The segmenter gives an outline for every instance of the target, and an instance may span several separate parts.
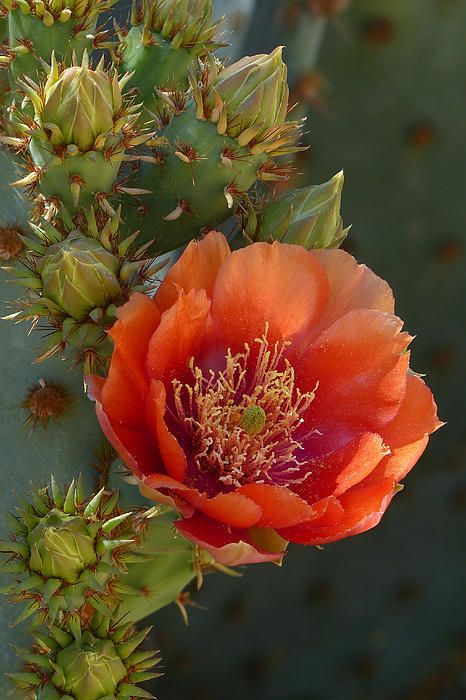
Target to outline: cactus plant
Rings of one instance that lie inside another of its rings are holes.
[[[286,163],[276,162],[276,157],[299,150],[297,143],[303,125],[298,121],[287,121],[288,92],[286,67],[283,62],[281,48],[277,48],[272,54],[247,57],[225,69],[218,60],[210,56],[189,72],[192,96],[168,95],[169,112],[165,126],[163,118],[153,154],[142,159],[140,171],[135,176],[145,190],[154,190],[130,214],[129,221],[141,231],[142,241],[152,235],[156,229],[155,244],[158,251],[174,249],[198,234],[203,227],[219,226],[227,220],[236,206],[240,205],[256,180],[271,181],[287,177]]]
[[[129,26],[117,26],[115,36],[107,36],[101,15],[113,5],[112,1],[4,0],[8,37],[2,56],[11,89],[3,113],[3,143],[12,150],[3,176],[16,190],[0,189],[7,202],[0,231],[0,259],[5,262],[4,276],[27,289],[4,321],[5,347],[16,352],[3,379],[8,409],[6,478],[31,472],[44,481],[49,465],[58,480],[69,482],[81,472],[88,488],[98,475],[101,488],[86,500],[80,484],[61,494],[53,481],[49,491],[39,490],[13,519],[15,535],[0,546],[8,558],[4,571],[17,577],[6,586],[13,600],[31,600],[21,617],[33,617],[33,651],[18,650],[27,665],[11,677],[26,698],[74,697],[79,700],[152,696],[137,685],[153,677],[154,653],[136,651],[147,632],[135,633],[131,625],[171,602],[185,603],[184,586],[210,568],[228,571],[198,546],[174,531],[172,507],[192,515],[194,505],[206,506],[187,486],[184,493],[156,493],[165,506],[153,508],[136,496],[127,475],[122,486],[115,454],[106,443],[96,473],[91,471],[101,439],[90,403],[83,397],[83,363],[85,386],[104,386],[102,377],[88,378],[89,371],[115,378],[133,358],[134,343],[143,339],[121,333],[132,300],[148,313],[138,317],[148,339],[152,315],[167,318],[168,310],[135,293],[151,295],[160,283],[154,276],[164,265],[152,255],[173,251],[214,227],[235,228],[237,246],[278,239],[309,248],[337,248],[346,235],[340,214],[342,175],[322,185],[281,194],[266,190],[267,183],[285,183],[291,173],[289,156],[301,150],[302,119],[288,119],[289,91],[281,47],[227,64],[218,58],[219,30],[211,0],[144,0],[134,3]],[[122,437],[112,442],[126,464],[132,462],[126,439],[144,449],[141,431],[119,421]],[[265,427],[260,407],[250,406],[236,429],[252,439]],[[112,489],[115,480],[121,486],[125,508],[143,503],[139,519],[118,511]],[[20,320],[27,320],[48,336],[38,352]],[[146,378],[137,366],[140,356],[130,371],[130,381],[143,398]],[[260,531],[264,550],[269,546],[275,532],[265,525]],[[309,4],[314,13],[332,14],[323,2]],[[89,57],[93,47],[110,51],[106,58]],[[30,431],[32,447],[22,446],[24,429]],[[144,456],[158,460],[158,446]],[[318,16],[319,38],[327,21]],[[13,300],[1,284],[1,299]],[[23,186],[30,198],[22,200],[19,191]],[[147,486],[141,494],[152,496],[155,490]],[[19,161],[27,175],[17,176]],[[144,523],[144,542],[138,541]],[[22,482],[16,488],[24,496]],[[123,391],[117,402],[126,401]]]

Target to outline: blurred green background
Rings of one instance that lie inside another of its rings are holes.
[[[308,142],[312,147],[298,161],[293,187],[324,181],[344,167],[346,178],[343,203],[344,223],[353,225],[346,248],[390,282],[397,296],[397,311],[416,338],[413,347],[413,367],[426,375],[439,403],[439,416],[449,424],[434,436],[424,457],[405,481],[405,490],[395,499],[379,527],[369,533],[319,549],[292,547],[282,570],[268,565],[247,568],[242,580],[213,575],[194,599],[207,610],[191,608],[188,629],[171,608],[155,617],[156,635],[168,674],[153,686],[160,700],[454,700],[466,697],[466,517],[465,429],[464,414],[466,270],[465,266],[466,136],[466,2],[462,0],[354,0],[345,11],[324,24],[308,11],[313,3],[266,0],[216,3],[218,11],[228,11],[236,29],[232,56],[271,50],[276,44],[286,44],[294,94],[308,114]],[[324,34],[313,66],[315,40]]]

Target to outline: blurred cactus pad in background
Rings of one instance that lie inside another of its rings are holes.
[[[464,541],[466,496],[464,415],[465,324],[457,318],[466,294],[464,204],[466,6],[464,0],[191,0],[130,3],[108,0],[0,0],[1,74],[4,146],[0,150],[0,263],[0,316],[0,353],[2,512],[22,509],[12,528],[28,544],[8,541],[11,523],[1,523],[2,553],[14,558],[4,592],[21,605],[2,604],[0,671],[14,670],[15,644],[32,671],[16,674],[17,685],[33,700],[153,697],[169,700],[452,700],[464,696],[466,646]],[[122,303],[162,275],[168,253],[212,227],[221,227],[239,247],[257,241],[295,242],[309,248],[342,246],[392,284],[398,313],[416,338],[414,353],[416,371],[427,374],[448,429],[439,434],[377,531],[321,549],[289,547],[284,571],[269,564],[247,569],[247,587],[235,578],[208,576],[199,592],[191,582],[213,567],[188,542],[172,537],[171,516],[162,509],[142,515],[138,490],[119,479],[115,453],[105,444],[90,401],[83,394],[82,372],[105,372],[112,348],[106,333]],[[39,612],[43,616],[33,638],[12,621]],[[63,546],[77,563],[76,572],[62,567]],[[158,610],[153,629],[131,626]],[[109,71],[97,60],[107,50],[118,67]],[[19,307],[13,277],[30,295]],[[116,496],[98,491],[102,485],[121,488],[119,511]],[[49,674],[36,673],[37,647]],[[185,614],[193,593],[187,628],[172,601]],[[222,71],[215,55],[237,62]],[[1,677],[0,696],[5,697],[11,686]],[[31,501],[30,482],[44,489]],[[102,568],[94,571],[93,551],[98,551]],[[27,247],[26,265],[14,265]],[[27,320],[40,330],[28,334]],[[162,665],[153,650],[162,648]]]

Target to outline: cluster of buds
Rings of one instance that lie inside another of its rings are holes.
[[[162,105],[157,91],[183,90],[188,89],[187,68],[197,56],[202,56],[220,46],[216,41],[216,37],[220,22],[213,22],[212,0],[184,0],[174,3],[170,0],[142,1],[134,0],[131,16],[131,28],[127,33],[119,29],[120,44],[118,48],[118,56],[125,70],[133,72],[132,84],[137,87],[144,104],[149,111],[158,111]]]
[[[34,650],[17,649],[17,654],[25,660],[25,671],[7,674],[17,687],[23,691],[25,697],[31,700],[56,700],[67,698],[77,700],[135,700],[153,698],[152,694],[141,688],[138,684],[161,676],[154,669],[160,661],[157,652],[140,650],[140,646],[150,631],[149,627],[138,633],[129,625],[110,617],[104,613],[94,612],[92,619],[83,627],[79,623],[71,629],[53,625],[48,629],[34,629]]]
[[[16,278],[16,282],[30,291],[21,302],[21,308],[9,317],[18,321],[31,320],[34,327],[45,321],[48,331],[45,349],[39,359],[45,359],[69,346],[77,352],[77,360],[83,363],[85,372],[104,366],[113,349],[105,331],[114,323],[116,307],[128,299],[134,291],[150,292],[155,275],[166,262],[144,257],[150,244],[143,245],[135,251],[131,251],[138,234],[119,241],[120,209],[113,217],[102,215],[96,216],[92,208],[80,222],[80,231],[76,230],[72,221],[68,221],[68,231],[62,232],[45,220],[41,227],[31,224],[31,236],[23,236],[24,253],[14,267],[9,268]]]
[[[73,481],[64,494],[52,477],[51,485],[35,493],[31,502],[10,517],[11,539],[0,543],[0,551],[9,557],[2,567],[3,573],[14,574],[15,581],[1,590],[14,603],[23,603],[23,609],[16,622],[22,621],[35,614],[59,625],[71,615],[76,622],[87,617],[90,609],[105,613],[117,607],[122,575],[126,572],[126,563],[133,557],[144,531],[144,519],[118,509],[118,493],[101,490],[89,500],[85,498],[81,478],[77,483]]]
[[[140,516],[118,510],[118,493],[101,491],[89,499],[85,499],[81,480],[62,493],[52,476],[51,485],[34,494],[32,502],[10,518],[12,529],[11,540],[0,543],[0,551],[9,557],[2,567],[4,573],[14,574],[15,581],[3,589],[13,603],[26,603],[17,623],[32,617],[34,621],[34,645],[32,650],[16,649],[17,655],[24,660],[24,671],[7,674],[25,697],[54,700],[65,696],[79,700],[98,700],[104,698],[151,698],[150,694],[138,687],[139,683],[159,676],[153,670],[159,661],[155,651],[137,651],[150,630],[146,629],[136,634],[131,623],[122,621],[118,609],[125,587],[122,581],[127,565],[137,554],[148,514]]]
[[[124,98],[121,91],[131,75],[119,78],[116,70],[105,71],[103,58],[94,70],[90,66],[86,51],[80,64],[65,68],[59,65],[53,54],[46,82],[38,86],[29,76],[20,81],[22,88],[34,109],[34,119],[25,115],[20,126],[23,134],[20,138],[4,137],[4,141],[28,152],[28,174],[16,182],[14,186],[24,186],[31,192],[38,190],[43,199],[55,210],[63,207],[72,215],[81,207],[91,206],[96,199],[105,207],[107,197],[113,192],[121,164],[127,150],[145,142],[149,136],[136,126],[139,106]],[[118,191],[126,191],[122,186]]]
[[[246,242],[251,243],[256,241],[292,243],[309,249],[316,248],[336,248],[340,246],[348,234],[350,227],[344,228],[340,212],[342,191],[344,179],[343,172],[339,172],[329,181],[320,185],[290,191],[263,205],[255,208],[250,205],[246,214],[242,218],[242,229]]]
[[[37,0],[1,0],[1,4],[10,12],[16,10],[24,16],[28,16],[35,17],[42,21],[46,27],[51,27],[55,22],[66,23],[73,20],[79,21],[81,30],[88,29],[92,26],[99,14],[111,8],[116,0],[42,0],[38,3]]]

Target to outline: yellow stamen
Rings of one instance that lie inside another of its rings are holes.
[[[257,360],[252,360],[250,347],[245,343],[244,351],[234,355],[227,350],[225,369],[217,372],[210,370],[207,378],[191,357],[188,364],[194,380],[191,384],[183,384],[176,379],[172,381],[175,409],[175,417],[190,435],[195,449],[195,461],[200,471],[214,473],[224,485],[235,487],[248,483],[280,482],[284,485],[303,478],[297,475],[302,464],[294,454],[304,446],[292,435],[303,422],[303,416],[315,397],[315,391],[303,393],[295,386],[295,370],[284,355],[287,343],[269,344],[267,326],[264,335],[254,341],[260,345]]]

